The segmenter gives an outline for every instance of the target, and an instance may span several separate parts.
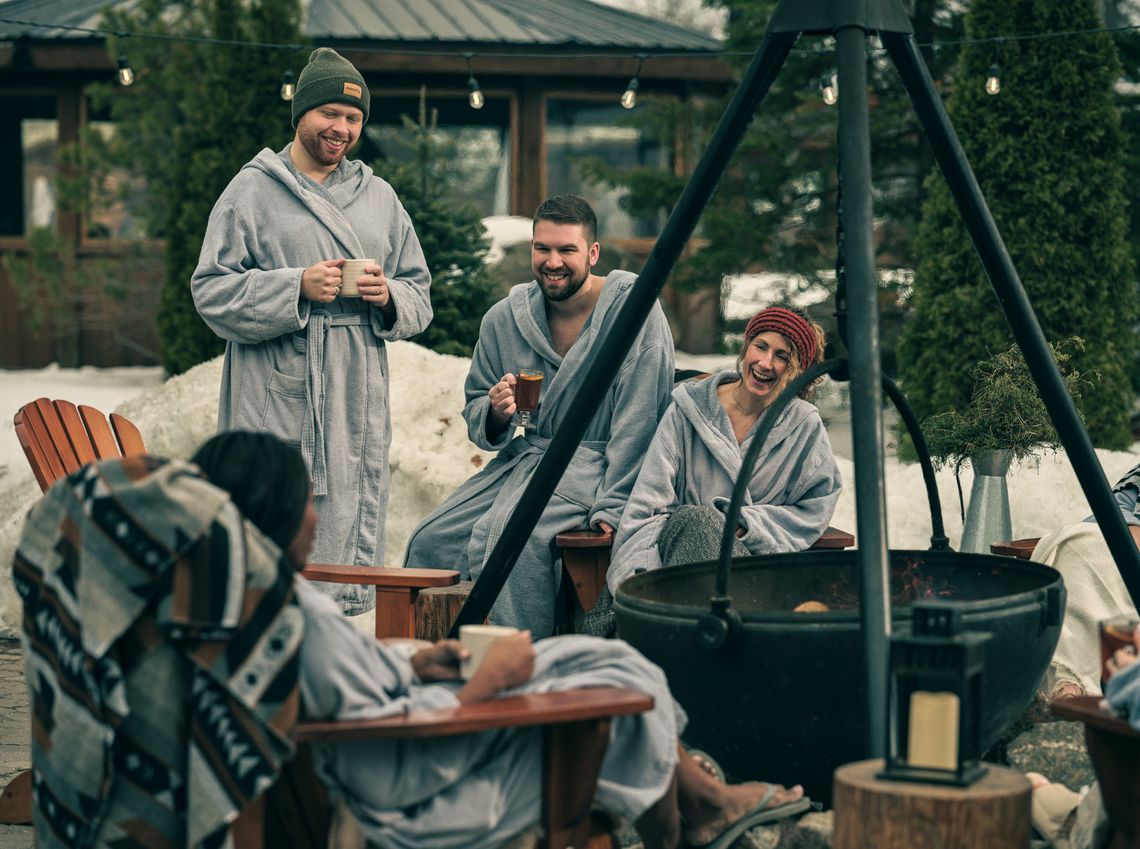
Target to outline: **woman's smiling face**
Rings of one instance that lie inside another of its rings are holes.
[[[751,339],[742,354],[741,365],[742,382],[747,391],[760,398],[770,398],[782,388],[786,381],[786,375],[793,362],[793,347],[783,335],[775,331],[764,331]]]

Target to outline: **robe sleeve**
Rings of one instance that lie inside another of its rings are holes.
[[[662,564],[657,544],[658,539],[668,517],[680,506],[683,471],[683,461],[679,428],[687,426],[684,418],[675,407],[669,407],[653,438],[622,516],[616,537],[607,581],[612,593],[625,578],[642,569],[649,570],[660,568]]]
[[[1135,526],[1140,526],[1140,509],[1138,509],[1138,496],[1140,496],[1140,466],[1136,466],[1124,475],[1115,485],[1113,489],[1113,494],[1126,523]],[[1095,521],[1094,517],[1086,521]]]
[[[599,522],[605,522],[615,529],[619,527],[624,510],[660,419],[668,405],[673,388],[674,354],[671,332],[659,305],[655,305],[641,342],[642,346],[635,357],[627,359],[617,380],[608,440],[605,451],[606,465],[605,474],[588,518],[590,526],[596,529]]]
[[[417,685],[410,661],[412,650],[409,646],[388,646],[360,632],[343,617],[333,601],[305,583],[305,579],[297,578],[297,594],[305,613],[305,632],[301,650],[301,690],[303,711],[307,719],[344,719],[377,718],[413,711],[456,707],[459,703],[453,689],[445,685]]]
[[[196,268],[191,279],[191,289],[196,309],[209,327],[220,337],[232,342],[254,344],[300,330],[307,325],[310,302],[300,297],[303,268],[259,269],[250,248],[248,227],[237,210],[227,203],[220,201],[212,211]]]
[[[466,403],[462,414],[467,423],[470,440],[481,449],[488,451],[496,451],[503,448],[510,442],[513,428],[508,424],[496,440],[492,441],[487,436],[487,423],[491,405],[488,393],[491,387],[498,382],[506,371],[502,365],[496,329],[497,323],[505,313],[493,307],[483,319],[478,340],[474,348],[471,366],[465,384]]]
[[[1140,661],[1130,665],[1113,674],[1106,684],[1105,695],[1107,700],[1114,711],[1119,715],[1124,717],[1135,730],[1140,731]]]
[[[828,527],[842,489],[840,476],[824,426],[818,416],[813,416],[804,422],[795,463],[801,469],[784,504],[742,504],[740,520],[747,530],[741,540],[752,555],[807,550]],[[728,510],[731,498],[719,496],[713,499],[713,505],[723,512]]]
[[[384,263],[391,301],[396,310],[394,318],[389,318],[379,307],[370,310],[373,331],[378,337],[387,341],[395,341],[408,338],[422,332],[432,320],[433,314],[430,298],[431,275],[419,241],[407,211],[397,202],[402,237],[393,270],[391,262]]]

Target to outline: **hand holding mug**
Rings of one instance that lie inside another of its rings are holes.
[[[488,390],[491,406],[492,417],[497,421],[500,426],[505,426],[517,409],[515,396],[516,376],[509,372]]]
[[[329,303],[335,299],[340,292],[342,281],[342,273],[341,268],[345,262],[344,258],[322,261],[306,269],[303,273],[301,283],[301,296],[316,303]]]
[[[411,660],[416,675],[424,682],[455,680],[460,680],[460,662],[471,654],[456,639],[446,639],[416,653]]]
[[[529,629],[494,640],[488,649],[480,670],[487,670],[499,691],[522,685],[529,681],[534,672],[535,654]]]
[[[386,307],[390,302],[390,289],[382,267],[374,264],[364,266],[364,276],[358,277],[357,286],[360,297],[365,301],[381,308]]]
[[[1105,666],[1109,678],[1116,673],[1138,661],[1138,651],[1140,651],[1140,629],[1133,631],[1133,644],[1116,649],[1112,656],[1106,659]]]

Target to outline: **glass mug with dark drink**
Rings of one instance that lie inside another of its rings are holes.
[[[521,369],[516,373],[515,398],[517,410],[511,421],[512,426],[522,427],[526,429],[533,429],[537,427],[532,415],[538,407],[543,374],[541,370],[527,369]]]
[[[1134,646],[1134,633],[1140,624],[1136,617],[1125,615],[1100,621],[1098,625],[1101,663],[1101,679],[1102,693],[1109,676],[1107,664],[1117,650]]]

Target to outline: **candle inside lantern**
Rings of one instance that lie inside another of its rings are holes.
[[[909,766],[954,770],[958,769],[959,696],[951,692],[936,692],[916,691],[911,694],[907,755],[906,760]]]

